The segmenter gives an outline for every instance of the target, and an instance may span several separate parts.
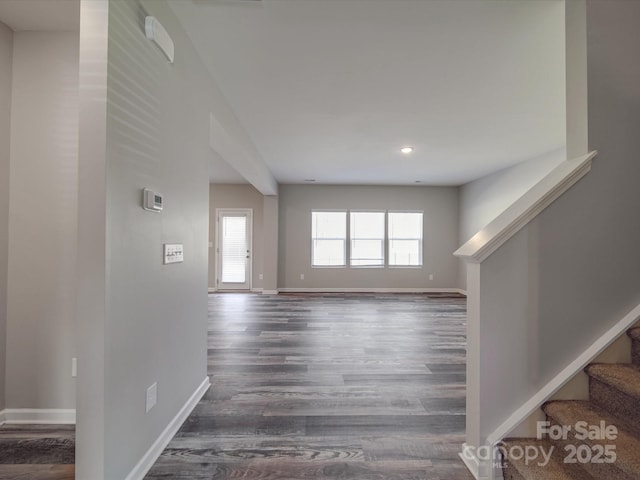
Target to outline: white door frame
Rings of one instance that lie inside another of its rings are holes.
[[[216,224],[215,247],[216,270],[215,268],[216,280],[215,288],[218,292],[220,289],[221,270],[220,245],[220,217],[226,213],[233,214],[246,214],[248,220],[247,224],[249,240],[249,268],[248,289],[238,289],[244,291],[246,290],[251,291],[253,287],[253,231],[253,208],[215,208]]]

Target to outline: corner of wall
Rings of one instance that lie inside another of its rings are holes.
[[[12,78],[13,50],[13,32],[0,22],[0,411],[4,410],[6,401],[5,390],[7,304],[8,272],[9,209],[10,147],[10,129]]]

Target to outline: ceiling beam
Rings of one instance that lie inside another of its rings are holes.
[[[278,195],[278,184],[264,161],[257,152],[251,152],[249,148],[238,139],[229,133],[213,113],[210,113],[210,146],[216,152],[233,168],[259,191],[264,195]]]

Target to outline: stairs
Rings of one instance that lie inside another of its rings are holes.
[[[553,401],[545,403],[542,408],[549,422],[545,439],[507,439],[502,442],[504,480],[640,480],[640,327],[629,329],[627,335],[632,339],[632,364],[591,364],[584,369],[589,378],[589,401]]]

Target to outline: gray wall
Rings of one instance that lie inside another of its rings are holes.
[[[263,270],[263,195],[251,185],[211,184],[209,192],[209,210],[210,214],[209,223],[209,240],[213,246],[209,251],[209,288],[216,288],[216,255],[215,251],[216,231],[217,224],[215,215],[218,208],[251,208],[253,212],[253,231],[253,251],[252,255],[253,267],[253,279],[252,288],[262,288],[263,282],[259,277]]]
[[[169,64],[153,43],[144,38],[144,11],[134,2],[111,1],[110,5],[107,138],[107,234],[108,254],[107,299],[105,404],[106,478],[123,478],[153,442],[206,377],[208,220],[208,113],[212,107],[207,74],[178,23],[164,2],[151,2],[152,10],[174,39],[177,53],[175,64]],[[160,215],[141,209],[141,191],[145,186],[157,189],[164,194],[165,207]],[[161,263],[163,243],[184,243],[185,262],[166,266]],[[155,381],[158,385],[158,405],[145,416],[145,391]]]
[[[87,0],[81,6],[81,93],[79,255],[81,260],[78,320],[81,341],[77,447],[77,479],[106,480],[125,478],[207,377],[207,294],[209,215],[209,112],[228,111],[180,25],[164,1],[143,2],[149,12],[145,12],[138,2]],[[144,13],[156,16],[175,41],[175,64],[169,64],[155,45],[144,37]],[[164,193],[164,211],[159,215],[141,209],[141,191],[146,186]],[[162,243],[184,243],[185,262],[171,265],[162,265]],[[145,415],[145,391],[156,381],[158,386],[158,404]]]
[[[516,200],[559,164],[566,159],[566,152],[564,148],[529,160],[466,184],[459,189],[460,199],[458,216],[459,220],[459,245],[463,244],[494,219]],[[460,261],[459,266],[459,282],[460,288],[466,289],[466,270],[464,262]]]
[[[6,329],[7,317],[7,289],[9,205],[10,125],[11,102],[12,66],[13,38],[13,32],[0,22],[0,411],[5,408]]]
[[[640,1],[587,1],[588,100],[589,149],[599,152],[588,175],[568,193],[541,214],[533,227],[538,229],[540,248],[537,285],[539,290],[539,335],[544,340],[540,354],[540,372],[549,372],[573,358],[611,326],[640,301],[640,224],[637,220],[636,209],[640,202],[640,190],[636,182],[640,177],[640,136],[636,135],[640,121],[640,64],[637,60],[637,53],[640,49]]]
[[[460,187],[460,244],[464,243],[501,213],[554,168],[566,159],[566,150],[562,149],[529,160],[466,184]]]
[[[276,293],[278,284],[278,242],[279,238],[278,234],[279,228],[279,198],[276,196],[264,195],[263,210],[263,253],[264,257],[263,264],[263,269],[264,275],[263,286],[265,293]]]
[[[78,62],[78,33],[62,33],[18,32],[14,34],[10,188],[7,350],[6,387],[7,408],[52,408],[71,409],[75,407],[75,380],[71,376],[71,359],[75,353],[75,280],[77,221]]]
[[[637,180],[640,176],[640,139],[636,131],[640,121],[640,65],[636,60],[640,44],[640,3],[623,0],[587,1],[588,109],[589,148],[599,152],[589,173],[482,263],[470,265],[471,279],[476,271],[482,282],[470,282],[469,312],[479,312],[479,322],[470,323],[468,378],[467,442],[478,446],[510,415],[640,303],[640,225],[635,214],[640,198]]]
[[[279,288],[455,288],[457,284],[457,261],[452,254],[458,244],[458,189],[451,187],[429,187],[289,185],[281,185],[279,211]],[[311,268],[311,212],[316,209],[424,210],[424,239],[423,268]],[[434,274],[434,280],[427,279],[429,274]],[[305,280],[300,280],[300,274],[304,274]]]

